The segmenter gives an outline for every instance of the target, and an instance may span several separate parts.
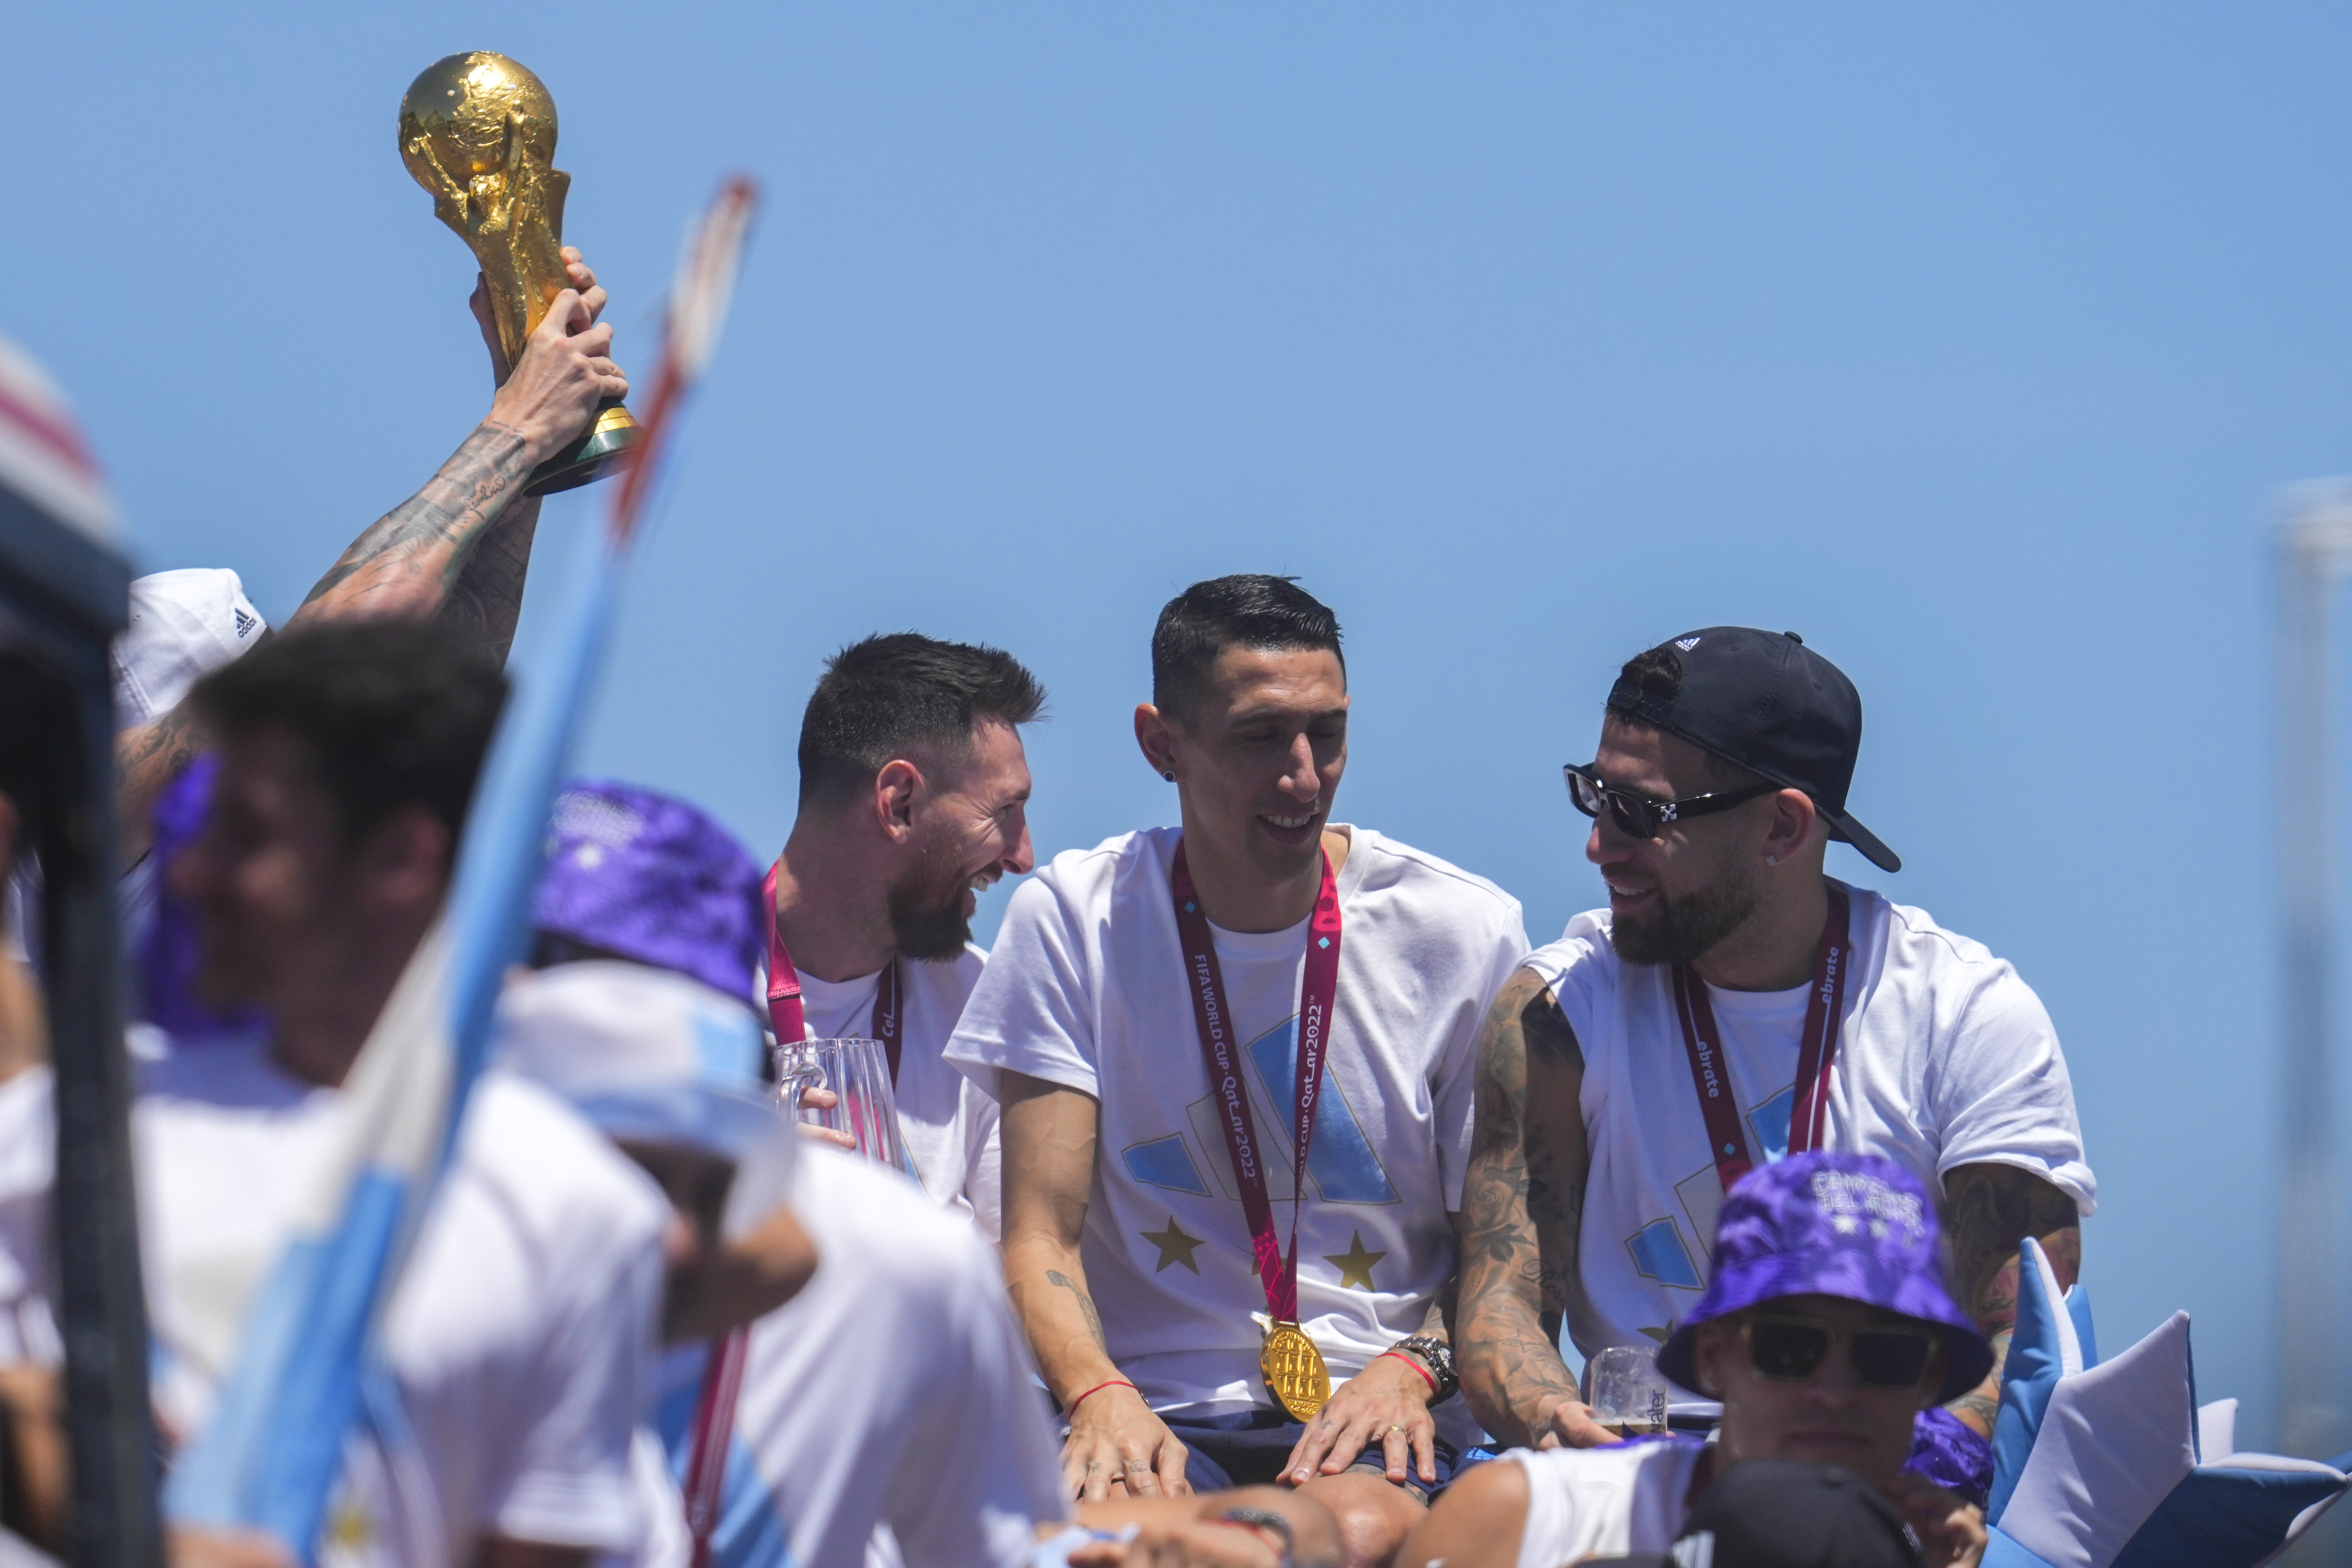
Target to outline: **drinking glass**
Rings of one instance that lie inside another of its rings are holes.
[[[779,1095],[802,1121],[818,1124],[849,1136],[860,1153],[899,1170],[907,1169],[885,1047],[881,1041],[869,1038],[828,1038],[780,1043],[775,1047]],[[800,1106],[802,1090],[818,1087],[834,1092],[837,1101],[831,1110]]]
[[[1608,1347],[1598,1352],[1586,1364],[1586,1404],[1592,1409],[1594,1420],[1621,1437],[1664,1433],[1668,1428],[1670,1389],[1657,1370],[1655,1351],[1636,1347]]]

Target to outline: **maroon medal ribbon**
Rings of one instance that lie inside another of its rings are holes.
[[[720,1518],[726,1456],[748,1351],[748,1331],[738,1328],[712,1343],[695,1415],[693,1441],[683,1485],[685,1512],[692,1544],[691,1568],[709,1568],[711,1540]]]
[[[1311,918],[1297,1022],[1294,1102],[1294,1198],[1287,1258],[1278,1249],[1269,1192],[1211,925],[1202,909],[1181,839],[1170,870],[1171,894],[1204,1061],[1222,1121],[1270,1315],[1277,1322],[1297,1323],[1297,1227],[1319,1090],[1328,1058],[1343,924],[1333,874],[1325,855],[1319,890]]]
[[[1828,881],[1829,909],[1819,945],[1801,1036],[1787,1152],[1816,1150],[1826,1134],[1828,1108],[1846,986],[1852,966],[1850,896],[1842,883]],[[1671,970],[1675,1005],[1721,1187],[1727,1193],[1755,1166],[1735,1100],[1722,1043],[1705,982],[1684,963]]]

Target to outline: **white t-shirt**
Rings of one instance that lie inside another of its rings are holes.
[[[824,1568],[861,1563],[880,1525],[908,1568],[1011,1568],[1029,1562],[1034,1524],[1066,1517],[1056,1452],[1026,1343],[1013,1321],[994,1251],[974,1233],[888,1169],[839,1150],[812,1145],[803,1152],[792,1203],[819,1248],[818,1270],[799,1295],[753,1326],[713,1547],[713,1568]],[[690,1346],[665,1357],[657,1421],[671,1460],[665,1492],[646,1506],[677,1510],[708,1352]]]
[[[1832,1083],[1825,1148],[1890,1157],[1939,1191],[1942,1173],[1970,1163],[2007,1163],[2029,1170],[2074,1197],[2086,1216],[2095,1207],[2095,1182],[2085,1162],[2071,1084],[2054,1029],[2037,997],[2011,966],[1977,942],[1942,930],[1923,911],[1853,889],[1854,959]],[[1703,1293],[1722,1194],[1665,967],[1622,963],[1609,944],[1606,910],[1577,915],[1562,938],[1528,959],[1559,1002],[1584,1057],[1581,1104],[1591,1154],[1569,1328],[1585,1355],[1610,1345],[1657,1346]],[[1807,989],[1748,994],[1709,986],[1733,1093],[1753,1155],[1769,1161],[1786,1154]]]
[[[0,1082],[0,1366],[28,1364],[52,1367],[62,1363],[62,1350],[52,1315],[48,1212],[55,1164],[55,1116],[52,1069],[37,1063]]]
[[[991,962],[947,1050],[949,1059],[992,1088],[1003,1069],[1076,1089],[1100,1102],[1099,1158],[1081,1240],[1084,1268],[1114,1360],[1156,1410],[1213,1415],[1263,1404],[1256,1315],[1267,1305],[1199,1042],[1167,878],[1180,829],[1160,827],[1061,855],[1013,894]],[[1400,1338],[1422,1331],[1428,1305],[1456,1268],[1449,1211],[1457,1208],[1472,1125],[1475,1037],[1486,1006],[1526,952],[1520,905],[1493,884],[1369,830],[1338,827],[1352,843],[1337,881],[1344,928],[1329,1055],[1308,1158],[1309,1200],[1297,1209],[1300,1318],[1338,1379],[1351,1375]],[[1214,932],[1222,975],[1250,1073],[1244,1074],[1280,1240],[1287,1245],[1295,1164],[1290,1134],[1298,1005],[1307,937],[1306,923],[1274,933]],[[1475,1441],[1475,1425],[1456,1400],[1437,1407],[1448,1439]]]
[[[999,1109],[994,1100],[942,1059],[941,1054],[988,956],[982,949],[969,944],[954,960],[935,962],[902,961],[901,1067],[894,1089],[901,1137],[915,1174],[935,1202],[971,1216],[992,1243],[1000,1237]],[[839,983],[818,979],[796,969],[806,1022],[814,1038],[869,1037],[882,971]],[[758,991],[764,1016],[766,988],[763,964]]]
[[[330,1557],[356,1563],[466,1564],[482,1534],[612,1551],[635,1550],[645,1523],[628,1481],[630,1438],[646,1394],[665,1272],[659,1240],[672,1212],[657,1187],[553,1094],[495,1068],[476,1087],[453,1163],[426,1215],[386,1315],[384,1342],[414,1450],[360,1441],[327,1529]],[[296,1200],[337,1144],[344,1096],[291,1078],[254,1037],[215,1038],[142,1067],[132,1127],[160,1417],[184,1441],[208,1419],[242,1313],[284,1242]]]
[[[1512,1450],[1496,1462],[1517,1462],[1527,1474],[1528,1506],[1516,1568],[1559,1568],[1588,1558],[1670,1552],[1686,1520],[1686,1495],[1706,1444],[1687,1439],[1631,1444],[1591,1449]]]

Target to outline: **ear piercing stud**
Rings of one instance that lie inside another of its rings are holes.
[[[1162,776],[1168,782],[1175,782],[1176,776],[1172,771],[1164,771]]]
[[[1779,862],[1777,855],[1768,853],[1765,857],[1766,864],[1769,867],[1777,867]]]

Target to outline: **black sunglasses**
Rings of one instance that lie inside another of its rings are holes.
[[[1781,784],[1765,783],[1738,790],[1706,794],[1677,800],[1652,801],[1606,784],[1591,766],[1566,763],[1563,770],[1571,801],[1582,814],[1597,819],[1605,803],[1617,827],[1633,837],[1645,840],[1659,837],[1663,826],[1692,817],[1723,811],[1781,789]]]
[[[1839,1341],[1846,1343],[1857,1378],[1865,1385],[1882,1389],[1914,1388],[1920,1385],[1937,1342],[1930,1331],[1906,1328],[1856,1329],[1835,1328],[1816,1319],[1759,1315],[1747,1320],[1742,1329],[1756,1372],[1766,1377],[1800,1382],[1812,1375]]]

